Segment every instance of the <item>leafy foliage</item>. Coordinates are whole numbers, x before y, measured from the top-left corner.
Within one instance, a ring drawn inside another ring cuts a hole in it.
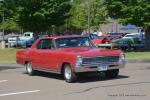
[[[70,19],[71,25],[71,26],[75,27],[79,29],[87,29],[88,27],[88,9],[89,3],[88,5],[88,0],[84,0],[80,1],[82,0],[78,1],[80,0],[75,0],[71,10],[71,15],[72,15]],[[106,6],[104,5],[103,4],[101,0],[90,0],[90,15],[91,15],[90,17],[91,21],[90,25],[92,29],[98,29],[100,24],[104,23],[106,20],[107,19],[107,15]]]
[[[20,29],[17,23],[16,22],[16,14],[17,16],[16,9],[16,5],[15,0],[4,0],[0,2],[0,23],[1,21],[0,25],[0,29],[3,29],[4,27],[5,31],[19,31]],[[2,24],[2,22],[4,16],[4,20],[5,20]]]
[[[87,29],[88,27],[88,0],[72,0],[72,2],[69,0],[3,0],[5,1],[0,3],[1,8],[0,9],[0,22],[2,22],[3,11],[5,15],[5,22],[4,24],[0,23],[0,29],[5,28],[5,30],[18,31],[21,29],[24,29],[24,31],[29,31],[38,32],[42,31],[44,32],[50,30],[58,30],[58,29],[62,30],[70,28],[71,30],[72,28],[79,29]],[[98,28],[100,24],[105,22],[107,17],[107,15],[106,6],[100,1],[102,0],[90,0],[91,2],[90,8],[91,6],[90,12],[91,16],[90,17],[91,21],[90,25],[92,29],[98,29]]]
[[[43,31],[47,30],[53,25],[58,26],[64,24],[66,19],[70,16],[69,15],[68,13],[71,7],[68,1],[69,0],[21,0],[20,4],[21,4],[20,8],[19,25],[21,25],[24,29],[32,31]]]
[[[134,24],[140,26],[150,26],[150,1],[148,0],[107,0],[107,5],[109,13],[109,14],[111,17],[116,19],[119,18],[122,23],[127,24],[129,23]]]
[[[117,18],[121,20],[119,21],[125,24],[129,23],[132,24],[143,27],[145,29],[146,45],[147,45],[146,48],[149,49],[150,49],[150,1],[148,0],[107,0],[106,2],[109,13],[109,15],[113,18]]]
[[[58,26],[63,25],[68,17],[70,16],[69,13],[71,6],[68,0],[4,0],[4,2],[1,2],[0,18],[2,18],[3,14],[2,16],[3,11],[5,15],[5,23],[2,25],[1,23],[1,27],[5,27],[5,29],[7,29],[9,28],[4,26],[9,26],[10,28],[10,25],[5,25],[8,24],[13,23],[17,26],[19,26],[25,30],[26,31],[34,31],[32,32],[39,31],[44,31],[48,30],[51,26]]]

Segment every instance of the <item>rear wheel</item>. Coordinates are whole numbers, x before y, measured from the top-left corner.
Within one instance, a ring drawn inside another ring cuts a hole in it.
[[[25,64],[26,68],[26,72],[31,76],[35,73],[34,68],[33,70],[32,64],[33,63],[29,62]]]
[[[70,65],[69,64],[65,64],[64,67],[63,72],[64,80],[65,78],[66,82],[71,83],[71,82],[75,82],[77,78],[75,72],[73,72]]]
[[[119,73],[119,69],[112,69],[114,70],[110,70],[106,71],[106,77],[111,78],[116,78],[117,77]]]

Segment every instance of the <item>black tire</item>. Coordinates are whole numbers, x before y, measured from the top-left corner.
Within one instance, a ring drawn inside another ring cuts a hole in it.
[[[110,70],[106,71],[106,77],[111,78],[116,78],[117,77],[119,73],[119,69],[112,69],[114,70]]]
[[[72,70],[70,65],[68,64],[66,64],[64,65],[63,74],[65,81],[69,83],[74,82],[77,80],[77,77],[74,71],[73,73],[73,70]]]
[[[33,63],[29,62],[25,64],[27,74],[31,75],[30,76],[34,75],[35,71],[32,66],[32,64]]]

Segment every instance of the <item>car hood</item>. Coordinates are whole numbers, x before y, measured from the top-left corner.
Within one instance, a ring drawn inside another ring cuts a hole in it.
[[[32,39],[30,38],[32,37],[27,37],[21,36],[23,37],[19,37],[19,38],[21,41],[26,40]]]
[[[88,57],[93,56],[106,56],[115,55],[119,55],[123,52],[121,50],[117,50],[103,49],[98,48],[94,47],[77,47],[79,48],[75,47],[77,48],[64,48],[60,50],[67,53],[73,53],[79,56],[84,56]]]
[[[17,37],[9,37],[8,40],[17,40]]]

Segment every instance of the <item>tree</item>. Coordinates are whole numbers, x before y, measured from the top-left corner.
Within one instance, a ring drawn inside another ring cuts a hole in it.
[[[19,31],[20,29],[17,23],[16,22],[16,14],[17,16],[16,9],[16,5],[15,0],[2,0],[0,3],[0,29],[3,29],[4,27],[5,31]],[[3,22],[3,18],[4,16],[4,20]]]
[[[0,29],[6,28],[4,29],[7,30],[12,31],[16,30],[20,30],[21,27],[24,31],[42,32],[40,31],[44,31],[43,32],[50,30],[55,30],[52,28],[56,28],[55,29],[66,23],[66,18],[67,20],[70,16],[70,13],[69,13],[71,6],[69,0],[2,0],[2,2],[0,2]],[[2,24],[3,11],[5,15],[5,22],[3,23]]]
[[[88,0],[74,0],[74,2],[72,6],[71,13],[71,17],[69,21],[71,25],[72,26],[77,28],[78,29],[87,29],[88,27],[88,9],[89,3],[88,5]],[[106,7],[101,0],[91,0],[90,3],[91,1],[90,10],[90,16],[91,14],[90,19],[91,19],[90,23],[91,21],[90,25],[91,29],[98,29],[100,25],[100,24],[105,23],[105,22],[107,18],[107,14]]]
[[[146,47],[150,48],[150,4],[149,0],[106,0],[106,3],[110,17],[117,19],[119,19],[121,23],[126,24],[130,24],[128,23],[143,27],[145,29],[146,43],[147,46]]]
[[[19,15],[18,20],[19,25],[24,29],[28,31],[34,31],[32,32],[40,31],[44,31],[48,30],[51,26],[56,26],[56,27],[64,24],[66,19],[69,17],[69,13],[71,6],[68,0],[20,0],[18,7],[18,11]]]

